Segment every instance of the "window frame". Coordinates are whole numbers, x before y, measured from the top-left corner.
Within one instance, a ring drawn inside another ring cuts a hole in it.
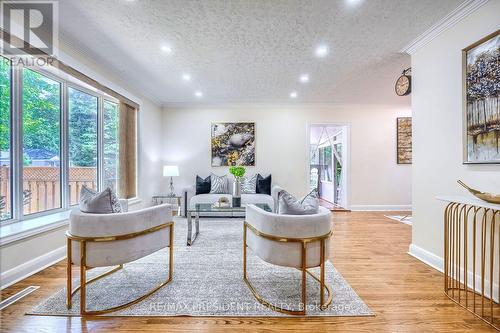
[[[76,205],[70,205],[69,198],[69,96],[68,89],[71,88],[93,96],[97,98],[97,180],[97,189],[101,191],[104,181],[104,101],[115,103],[119,108],[120,101],[102,92],[89,89],[79,84],[59,76],[45,69],[38,67],[25,67],[19,63],[14,65],[12,59],[3,57],[10,62],[10,136],[11,180],[10,184],[11,208],[11,218],[0,222],[0,226],[21,222],[70,210]],[[25,68],[60,83],[60,90],[60,185],[61,207],[31,214],[24,214],[23,194],[23,76]]]
[[[109,98],[108,99],[106,95],[100,102],[102,112],[100,114],[103,120],[100,122],[102,131],[99,132],[99,135],[101,135],[101,140],[99,141],[102,145],[98,147],[98,153],[101,153],[102,157],[98,159],[98,164],[99,162],[102,172],[98,173],[98,177],[100,177],[100,183],[103,187],[105,183],[104,179],[105,169],[105,164],[104,143],[105,139],[104,134],[105,128],[104,124],[105,116],[105,109],[104,105],[106,102],[116,104],[118,117],[118,122],[120,115],[120,105],[119,101]],[[116,187],[116,193],[118,193],[119,184],[117,182]],[[120,136],[119,131],[117,139],[119,142]],[[136,129],[136,140],[137,138],[137,127]],[[119,150],[117,155],[119,156]],[[118,167],[118,173],[119,171],[119,165]],[[137,155],[136,160],[137,162]],[[119,164],[119,157],[118,161]],[[137,175],[136,180],[137,182]],[[119,129],[119,123],[118,126]]]
[[[10,219],[0,220],[0,224],[5,224],[5,223],[14,219],[14,195],[13,191],[14,187],[14,160],[13,162],[14,149],[13,145],[14,139],[14,134],[13,130],[14,126],[14,117],[13,113],[14,95],[13,87],[14,75],[14,69],[12,64],[12,60],[6,57],[0,55],[0,61],[8,62],[9,70],[8,69],[10,82],[9,91],[9,141],[9,174],[10,180],[8,185],[9,191],[9,200],[10,204],[9,209]]]

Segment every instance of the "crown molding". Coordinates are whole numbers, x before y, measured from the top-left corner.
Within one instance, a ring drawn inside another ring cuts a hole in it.
[[[490,0],[466,0],[450,13],[407,45],[400,50],[401,53],[406,53],[411,55],[419,49],[430,42],[444,32],[475,11],[488,2]]]

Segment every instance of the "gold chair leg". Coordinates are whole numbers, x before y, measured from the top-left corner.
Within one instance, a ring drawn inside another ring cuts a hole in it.
[[[71,294],[73,294],[78,290],[80,290],[80,313],[82,316],[89,315],[100,315],[120,310],[126,308],[143,300],[153,294],[167,284],[172,281],[173,275],[173,241],[174,237],[173,232],[173,224],[170,225],[169,246],[169,258],[168,279],[145,294],[131,301],[124,304],[103,310],[89,311],[86,310],[86,285],[115,272],[124,266],[120,265],[113,269],[105,273],[93,278],[88,281],[86,279],[86,241],[80,241],[80,251],[81,255],[80,260],[80,286],[76,288]]]
[[[167,283],[171,281],[173,277],[173,251],[174,245],[173,247],[174,241],[174,224],[171,224],[169,228],[170,229],[169,238],[169,276],[168,281]],[[180,208],[180,203],[179,206]]]
[[[307,248],[307,244],[306,242],[302,242],[301,258],[302,264],[302,281],[301,285],[302,291],[302,303],[301,307],[303,309],[299,312],[304,315],[306,312],[306,293],[307,293],[306,289],[307,285],[306,280],[307,275],[306,274],[306,262]]]
[[[80,242],[80,287],[81,285],[80,292],[80,311],[81,315],[85,315],[86,303],[86,243],[87,242],[84,241]]]
[[[324,297],[325,277],[325,258],[324,260],[325,254],[325,245],[324,240],[321,240],[320,243],[320,294],[320,309],[324,311]]]
[[[117,266],[110,270],[105,272],[105,273],[99,275],[87,280],[86,278],[86,284],[87,286],[92,283],[113,273],[123,268],[123,265],[117,265]],[[72,296],[81,289],[81,284],[80,284],[72,290],[71,295]],[[91,268],[87,267],[86,266],[86,271],[87,271]]]
[[[71,245],[72,247],[71,239],[67,238],[67,281],[66,285],[67,295],[67,308],[71,310],[72,304],[72,261],[71,263],[72,257],[72,252]]]
[[[327,308],[331,304],[332,296],[331,288],[327,285],[325,285],[324,273],[325,267],[324,261],[322,262],[322,266],[320,266],[322,270],[320,278],[317,277],[306,268],[306,263],[307,253],[306,242],[301,244],[302,248],[301,269],[302,274],[301,293],[301,298],[302,302],[301,306],[302,310],[291,310],[279,307],[268,302],[258,293],[247,277],[247,255],[246,232],[246,224],[243,231],[243,278],[245,282],[254,296],[260,303],[274,311],[280,312],[285,314],[294,315],[306,315],[306,274],[308,274],[316,281],[320,284],[321,295],[326,288],[328,296],[327,302],[323,303],[324,299],[320,295],[320,309],[323,310]]]

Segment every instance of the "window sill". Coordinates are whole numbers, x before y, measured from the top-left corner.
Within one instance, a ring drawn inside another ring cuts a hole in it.
[[[68,224],[69,217],[71,210],[60,212],[23,221],[11,223],[0,227],[0,247],[27,238],[34,236],[41,233],[53,230]],[[142,203],[142,199],[138,198],[127,199],[128,207]]]
[[[28,220],[8,224],[0,227],[0,247],[38,234],[56,229],[62,226],[67,225],[70,213],[70,209],[66,211],[60,212]]]

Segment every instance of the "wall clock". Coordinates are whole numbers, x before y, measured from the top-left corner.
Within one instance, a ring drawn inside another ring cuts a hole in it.
[[[397,80],[395,86],[395,91],[398,96],[405,96],[410,94],[411,92],[411,68],[408,68],[403,71],[401,75]]]

